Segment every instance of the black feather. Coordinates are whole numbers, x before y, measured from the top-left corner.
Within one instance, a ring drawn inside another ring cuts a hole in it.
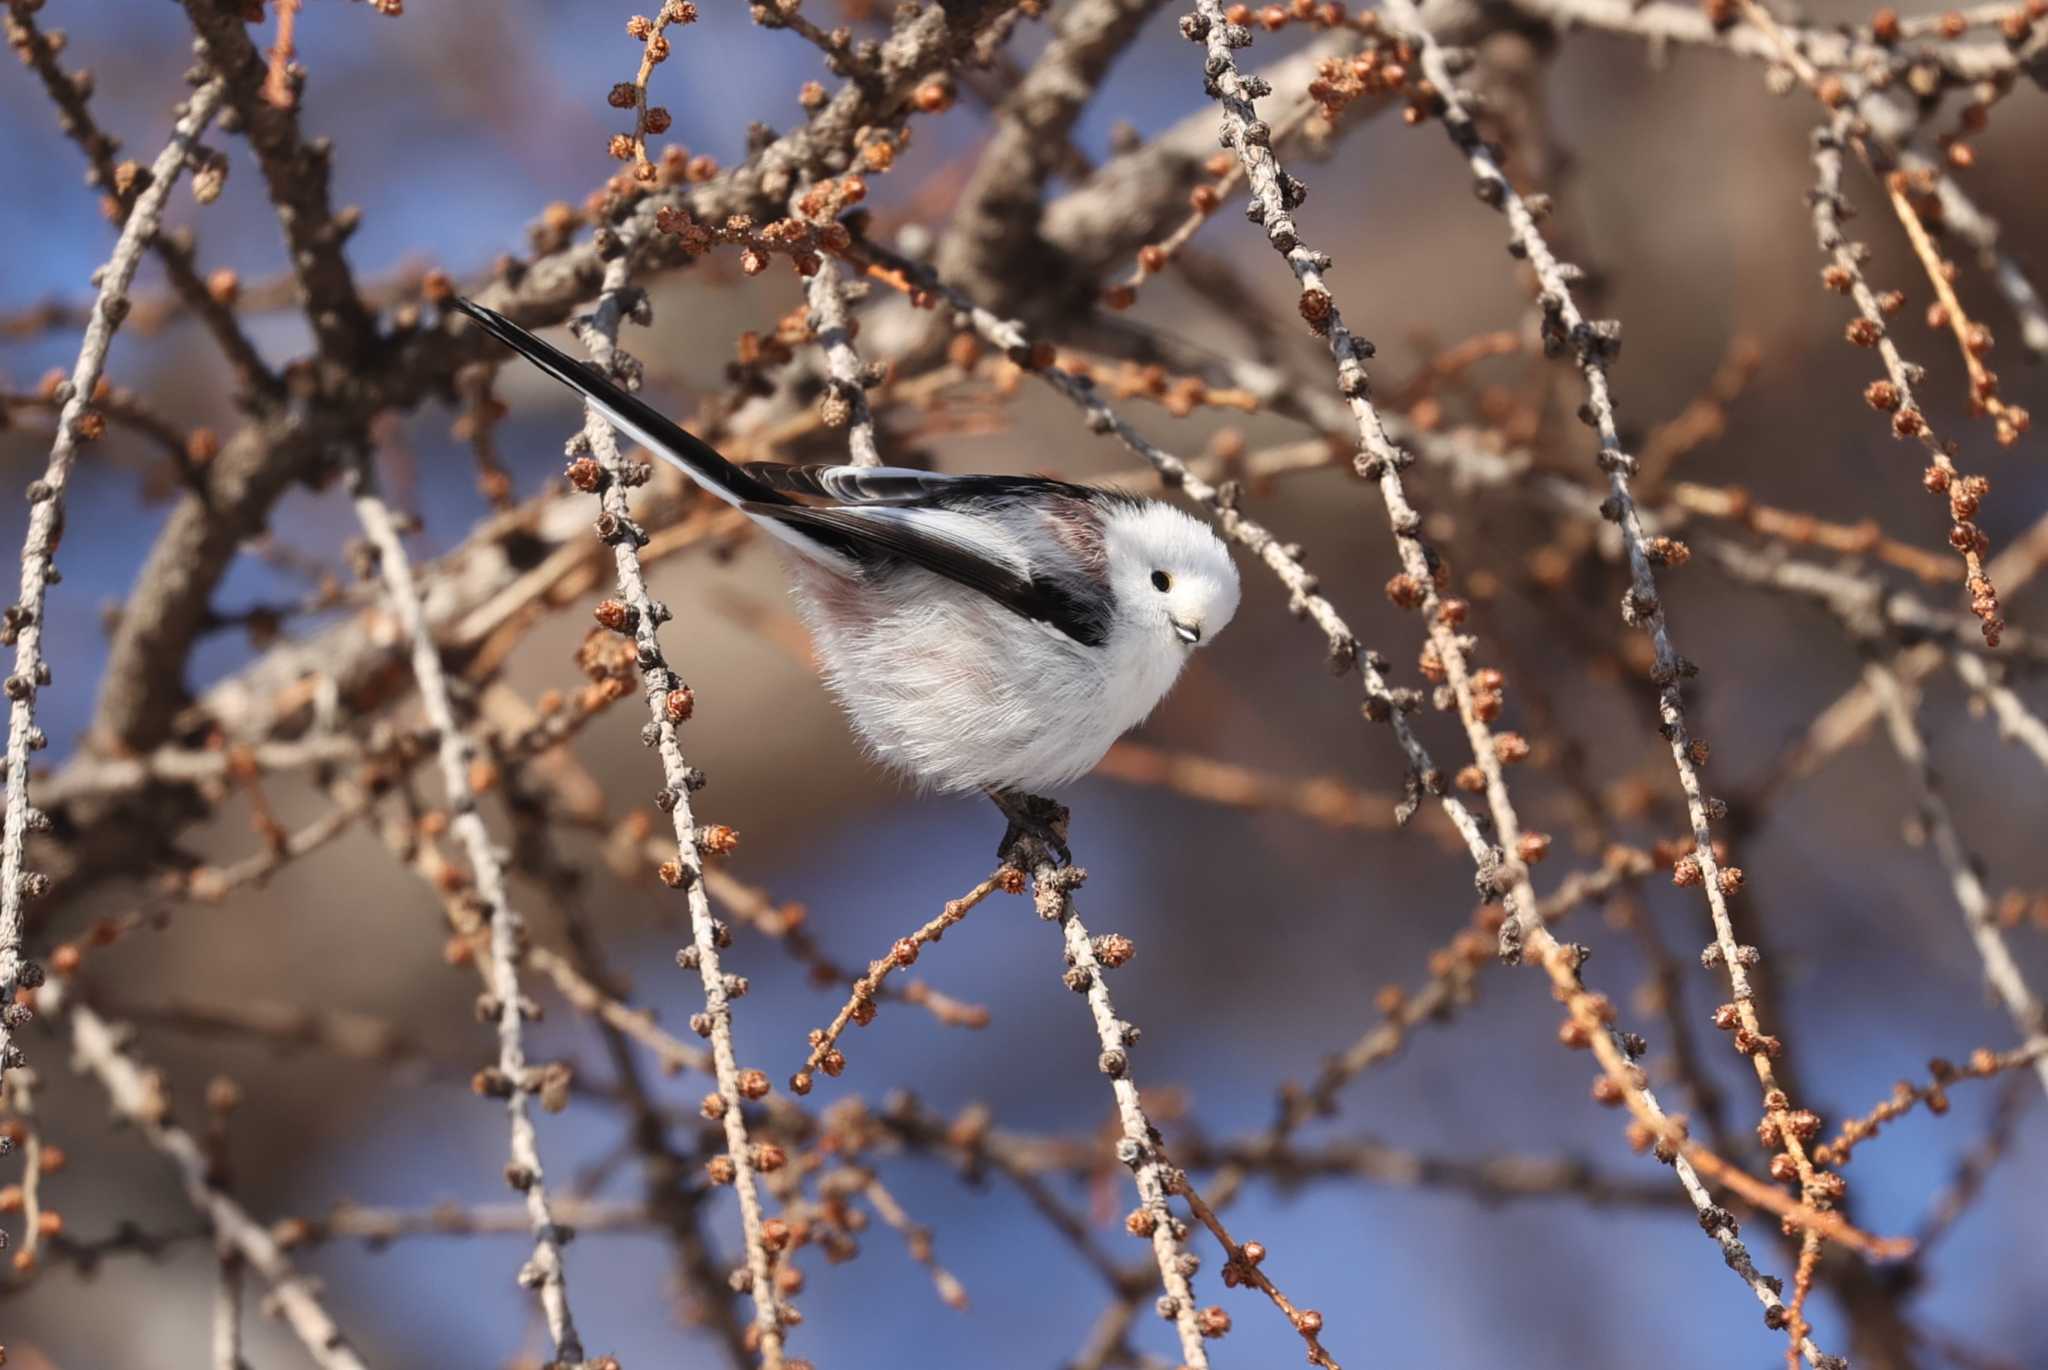
[[[587,397],[608,420],[750,516],[784,525],[858,566],[878,571],[889,565],[915,565],[975,591],[1029,619],[1046,623],[1083,645],[1100,646],[1107,640],[1110,616],[1107,587],[1083,577],[1025,573],[954,536],[900,517],[880,517],[883,510],[948,509],[998,516],[1007,505],[1021,514],[1044,510],[1049,502],[1075,501],[1092,506],[1139,503],[1134,497],[1034,476],[950,475],[901,469],[730,462],[715,449],[591,367],[572,358],[494,310],[457,296],[454,307],[549,375]],[[823,506],[798,504],[795,494],[833,501]]]
[[[498,312],[459,296],[453,300],[455,307],[546,373],[592,400],[615,424],[734,503],[754,502],[772,505],[789,502],[786,496],[762,483],[704,442],[593,368],[570,357]]]
[[[847,506],[741,506],[747,513],[802,529],[815,539],[860,561],[910,563],[964,586],[1029,619],[1044,622],[1085,646],[1102,646],[1108,639],[1110,611],[1105,587],[1066,584],[1060,577],[1025,573],[1010,564],[994,560],[976,546],[912,519],[876,516],[882,512]]]

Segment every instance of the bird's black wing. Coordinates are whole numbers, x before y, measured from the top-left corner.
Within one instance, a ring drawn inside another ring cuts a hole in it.
[[[887,504],[827,507],[779,505],[741,505],[748,514],[799,529],[815,540],[858,561],[871,563],[879,558],[907,561],[977,592],[1028,619],[1043,622],[1083,645],[1100,646],[1107,640],[1109,613],[1106,593],[1088,593],[1091,588],[1070,583],[1068,578],[1020,568],[929,519],[918,518],[919,509]]]
[[[753,463],[740,467],[599,372],[575,360],[493,310],[457,296],[453,306],[552,377],[584,395],[606,419],[722,499],[732,503],[809,556],[819,557],[844,574],[892,557],[913,563],[983,594],[1024,617],[1045,622],[1079,642],[1097,646],[1107,639],[1108,618],[1106,587],[1021,568],[930,519],[916,519],[915,508],[990,511],[988,506],[1055,494],[1088,496],[1084,489],[1029,477],[953,477],[907,469]],[[799,493],[836,501],[837,507],[803,507],[791,498]]]

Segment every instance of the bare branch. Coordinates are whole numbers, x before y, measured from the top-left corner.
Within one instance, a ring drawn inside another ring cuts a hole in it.
[[[2048,1088],[2048,1011],[2027,984],[1996,917],[1995,910],[1939,782],[1906,685],[1890,662],[1872,659],[1865,667],[1864,678],[1878,705],[1893,746],[1912,779],[1920,815],[1926,825],[1993,990],[2012,1019],[2044,1088]]]
[[[108,347],[129,306],[128,295],[144,248],[159,230],[161,212],[173,186],[190,161],[199,136],[221,104],[224,85],[216,79],[201,87],[187,102],[169,143],[150,169],[151,181],[136,198],[108,263],[101,269],[99,292],[77,360],[65,385],[57,433],[45,474],[28,490],[31,503],[18,598],[6,614],[4,635],[15,647],[15,663],[4,689],[10,701],[3,847],[0,851],[0,1011],[0,1074],[17,1062],[19,1051],[12,1043],[14,993],[25,972],[20,956],[24,900],[47,887],[47,877],[26,870],[26,841],[29,830],[43,822],[30,807],[30,753],[43,749],[47,739],[35,720],[36,694],[49,683],[49,667],[42,650],[48,585],[57,578],[54,559],[63,525],[65,492],[79,444],[94,437],[105,424],[89,407],[105,367]]]
[[[853,341],[855,324],[851,316],[839,258],[827,255],[808,279],[807,292],[818,341],[825,353],[830,388],[820,402],[827,427],[846,427],[852,465],[874,468],[883,464],[877,445],[874,420],[865,391],[880,378],[863,364]]]
[[[161,1079],[125,1053],[118,1031],[82,1003],[64,1006],[71,1018],[72,1040],[80,1065],[103,1085],[119,1114],[133,1123],[149,1145],[174,1163],[191,1204],[207,1219],[220,1241],[234,1248],[270,1286],[271,1298],[320,1370],[365,1370],[365,1366],[314,1293],[312,1285],[294,1267],[277,1241],[211,1180],[212,1167],[203,1147],[187,1132],[170,1121]]]
[[[850,1022],[869,1022],[884,982],[893,970],[913,964],[926,944],[936,942],[983,900],[998,889],[1021,893],[1021,881],[1016,872],[999,869],[958,899],[948,901],[940,913],[908,936],[895,941],[888,956],[872,961],[866,973],[855,982],[847,1002],[826,1028],[811,1032],[811,1049],[802,1067],[791,1077],[790,1088],[799,1096],[810,1092],[816,1070],[836,1077],[844,1068],[844,1058],[836,1044]]]
[[[727,934],[712,915],[703,879],[700,835],[690,798],[697,781],[681,750],[680,725],[693,713],[694,697],[665,658],[657,633],[670,614],[648,592],[639,553],[646,536],[632,519],[625,490],[639,481],[619,451],[611,427],[595,409],[587,407],[584,426],[571,448],[592,453],[599,473],[588,483],[599,495],[622,603],[619,626],[634,638],[650,719],[643,732],[660,759],[664,780],[661,803],[669,812],[676,844],[672,883],[684,888],[692,932],[692,944],[677,955],[681,966],[698,970],[705,1000],[702,1028],[711,1041],[718,1109],[729,1148],[721,1172],[730,1175],[739,1203],[747,1259],[746,1274],[755,1308],[754,1327],[767,1370],[776,1370],[783,1362],[784,1310],[776,1286],[755,1177],[758,1161],[743,1112],[746,1099],[764,1096],[770,1085],[759,1071],[748,1071],[744,1089],[733,1042],[730,1001],[745,990],[745,981],[722,970],[719,953]],[[617,349],[617,335],[628,306],[628,257],[621,254],[607,268],[604,291],[594,313],[577,331],[599,365],[630,385],[638,372]]]
[[[941,274],[960,283],[998,311],[1018,310],[1051,277],[1056,254],[1039,231],[1044,189],[1062,163],[1072,131],[1113,63],[1159,6],[1162,0],[1078,0],[1058,9],[1052,39],[1022,79],[1008,91],[996,113],[995,127],[962,191],[949,228],[938,247],[936,264]]]
[[[352,469],[353,497],[358,516],[376,554],[377,569],[409,642],[412,669],[427,718],[437,734],[437,753],[453,830],[465,850],[489,927],[491,1010],[498,1037],[498,1070],[507,1087],[506,1106],[510,1121],[510,1161],[504,1175],[513,1188],[523,1192],[534,1241],[533,1256],[520,1282],[536,1289],[559,1361],[577,1364],[585,1353],[568,1304],[560,1234],[551,1212],[527,1091],[519,1085],[527,1074],[523,1020],[528,1011],[518,974],[524,928],[510,904],[503,863],[480,813],[471,777],[476,752],[455,711],[439,652],[423,614],[420,592],[394,516],[375,488],[372,466],[366,454]]]
[[[1035,905],[1041,919],[1059,924],[1065,938],[1067,986],[1087,997],[1101,1051],[1097,1066],[1111,1081],[1122,1134],[1116,1148],[1117,1160],[1131,1170],[1141,1203],[1125,1224],[1133,1235],[1149,1239],[1165,1293],[1158,1312],[1174,1321],[1187,1370],[1207,1370],[1203,1311],[1197,1309],[1189,1278],[1192,1266],[1182,1250],[1183,1223],[1171,1211],[1167,1197],[1175,1189],[1174,1173],[1130,1075],[1128,1051],[1138,1038],[1136,1028],[1118,1017],[1108,991],[1105,960],[1092,939],[1075,911],[1071,894],[1087,877],[1080,868],[1056,863],[1049,845],[1065,827],[1065,811],[1045,817],[1055,807],[1044,801],[997,799],[1014,825],[1004,855],[1009,864],[1030,874]],[[1121,942],[1108,959],[1119,965],[1129,955],[1128,942]],[[1050,825],[1047,835],[1033,831],[1032,822]]]

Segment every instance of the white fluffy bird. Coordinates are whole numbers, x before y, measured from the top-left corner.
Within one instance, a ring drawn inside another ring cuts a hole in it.
[[[944,790],[1037,795],[1092,770],[1117,738],[1148,716],[1175,683],[1190,654],[1227,626],[1239,604],[1239,576],[1224,546],[1207,525],[1159,501],[1037,477],[941,474],[900,468],[733,463],[632,395],[489,308],[458,298],[456,307],[545,372],[581,393],[618,429],[748,516],[788,549],[793,594],[832,689],[873,758],[922,785]]]

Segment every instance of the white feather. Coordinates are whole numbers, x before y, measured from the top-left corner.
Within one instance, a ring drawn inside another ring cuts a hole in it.
[[[1071,782],[1092,769],[1118,737],[1149,715],[1176,682],[1190,651],[1175,623],[1209,641],[1230,621],[1238,603],[1238,576],[1222,544],[1207,526],[1164,504],[1110,510],[1103,535],[1115,611],[1106,643],[1090,647],[940,576],[915,568],[899,568],[873,580],[843,576],[809,559],[791,559],[794,599],[813,636],[829,684],[874,759],[925,786],[948,791],[997,788],[1039,792]],[[1029,519],[997,519],[956,511],[919,511],[915,517],[943,520],[945,530],[1022,567],[1072,555]],[[1155,587],[1154,572],[1166,575],[1170,589]]]

